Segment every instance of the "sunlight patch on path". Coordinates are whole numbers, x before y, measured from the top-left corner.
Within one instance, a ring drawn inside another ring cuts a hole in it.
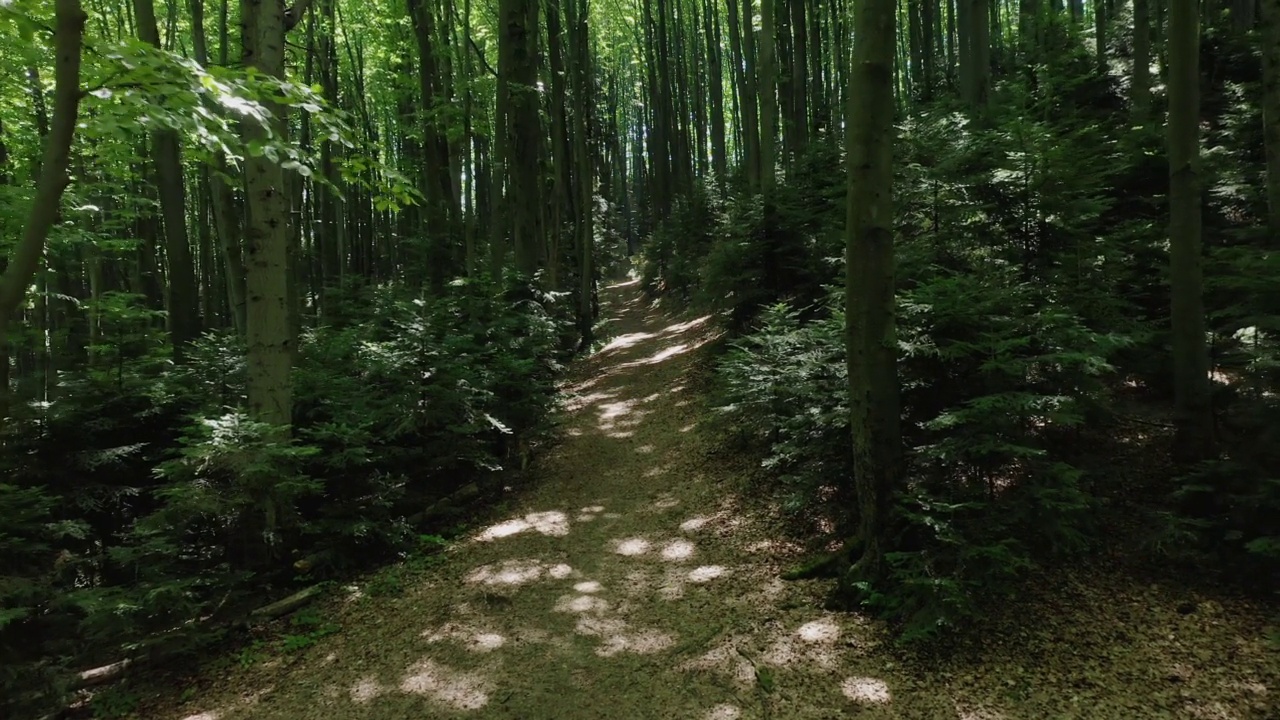
[[[866,704],[887,704],[892,698],[887,684],[883,681],[875,678],[865,677],[850,677],[842,681],[841,688],[844,695],[853,701]]]
[[[371,677],[365,677],[353,685],[349,692],[350,697],[353,703],[358,704],[367,704],[385,692],[386,688],[380,684],[377,680]]]
[[[561,596],[557,601],[553,609],[555,612],[579,614],[586,613],[602,613],[609,610],[610,604],[602,598],[592,595],[585,594],[576,596],[569,595]]]
[[[656,337],[656,333],[640,332],[621,335],[614,338],[597,352],[601,354],[617,350],[625,349],[633,346],[643,341]]]
[[[698,583],[707,582],[722,576],[727,573],[727,569],[722,566],[716,565],[702,566],[695,569],[689,573],[688,577],[690,581]]]
[[[450,622],[433,631],[428,629],[421,634],[430,645],[447,640],[459,641],[469,652],[486,653],[498,649],[506,644],[506,637],[489,629],[474,625]]]
[[[694,554],[696,549],[693,543],[686,540],[674,540],[667,543],[662,549],[661,554],[663,559],[671,561],[683,561],[691,558]]]
[[[585,594],[599,592],[602,588],[601,582],[596,581],[587,581],[578,583],[574,586],[574,591]]]
[[[481,532],[475,539],[479,542],[487,542],[512,536],[529,530],[533,530],[545,536],[561,537],[569,534],[569,520],[565,513],[558,511],[529,513],[521,518],[511,519],[490,527]]]
[[[755,667],[739,653],[733,641],[726,641],[699,656],[681,664],[678,669],[685,671],[710,671],[717,672],[730,676],[739,686],[752,686],[756,681]]]
[[[489,703],[489,684],[477,675],[444,667],[430,659],[424,659],[409,668],[399,688],[406,693],[429,697],[441,703],[463,710],[478,710]]]
[[[626,621],[615,618],[604,618],[585,616],[579,620],[575,629],[579,634],[600,638],[603,643],[595,650],[598,656],[609,657],[625,652],[637,654],[653,654],[671,647],[676,643],[671,635],[652,629],[631,631]]]
[[[713,521],[714,517],[702,516],[696,516],[683,522],[680,526],[681,531],[692,533],[700,530],[709,523]]]
[[[713,708],[704,716],[704,720],[736,720],[742,716],[741,710],[735,706],[726,704],[721,704]]]
[[[524,559],[522,560],[507,560],[499,563],[483,565],[470,573],[465,580],[470,584],[482,584],[492,586],[519,586],[541,579],[544,575],[553,579],[566,579],[573,573],[572,568],[565,564],[551,565],[538,560]]]
[[[643,555],[651,549],[651,544],[647,539],[636,537],[613,541],[613,552],[617,554],[632,557]]]
[[[831,618],[824,618],[803,624],[795,633],[803,641],[814,643],[834,643],[839,639],[841,632],[839,625]]]

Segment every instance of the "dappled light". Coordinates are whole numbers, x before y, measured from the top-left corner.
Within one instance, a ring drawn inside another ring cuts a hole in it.
[[[505,538],[530,530],[549,536],[563,536],[569,533],[569,521],[565,513],[557,511],[548,511],[528,514],[521,518],[512,519],[487,528],[476,537],[477,542],[485,542]]]
[[[399,686],[402,692],[428,697],[442,704],[461,710],[476,710],[488,704],[491,690],[490,683],[477,675],[448,668],[430,659],[424,659],[410,667]]]
[[[505,560],[498,563],[481,566],[470,573],[466,578],[466,583],[494,586],[520,586],[536,581],[545,577],[553,579],[564,579],[570,577],[574,571],[566,564],[549,564],[533,559],[524,560]]]
[[[469,624],[451,622],[446,624],[438,629],[424,631],[422,635],[430,645],[448,640],[457,642],[470,651],[478,653],[487,653],[502,647],[506,644],[506,637],[499,633]]]
[[[703,528],[706,524],[710,522],[712,519],[704,516],[696,516],[685,521],[680,525],[680,529],[686,532],[695,532]]]
[[[831,618],[822,618],[822,619],[809,622],[804,624],[796,631],[796,635],[805,642],[830,644],[836,642],[840,636],[840,626]]]
[[[385,692],[386,688],[375,679],[371,678],[364,678],[352,686],[349,693],[351,701],[357,704],[365,704],[370,702]]]
[[[993,668],[988,686],[979,672],[960,676],[951,664],[922,672],[884,649],[890,631],[862,614],[821,611],[828,585],[821,581],[784,582],[780,576],[816,549],[758,510],[761,498],[742,495],[738,467],[702,452],[713,432],[697,432],[689,404],[701,407],[703,387],[694,377],[668,377],[686,368],[693,333],[713,327],[705,318],[683,323],[651,319],[642,332],[626,326],[592,358],[600,385],[569,399],[560,437],[531,466],[540,484],[503,478],[505,510],[426,564],[420,579],[355,583],[341,605],[353,620],[330,640],[339,644],[297,663],[275,656],[255,666],[281,683],[270,699],[249,707],[240,695],[194,720],[294,720],[281,712],[319,705],[338,718],[343,708],[362,717],[437,717],[518,718],[667,716],[695,720],[742,720],[760,715],[789,720],[883,716],[973,720],[1055,716],[1052,702],[1030,714],[1010,696],[1042,682],[1045,694],[1066,695],[1076,690],[1027,663],[1014,672]],[[1217,693],[1252,698],[1235,704],[1188,698],[1177,703],[1179,718],[1245,718],[1236,709],[1268,703],[1271,677],[1260,674]],[[1142,654],[1155,676],[1177,676],[1176,687],[1203,689],[1210,672],[1170,640],[1166,652]],[[831,517],[804,517],[805,526],[836,535]],[[302,674],[321,670],[331,679],[318,687]],[[817,486],[830,498],[835,498],[834,480]],[[1077,649],[1078,661],[1092,662],[1087,650]],[[1082,694],[1081,708],[1101,694]]]
[[[716,565],[708,565],[699,567],[689,572],[687,577],[691,582],[700,583],[708,582],[715,579],[723,576],[727,573],[727,569],[722,566]]]
[[[632,631],[626,621],[616,618],[606,618],[591,616],[581,617],[576,626],[576,632],[582,635],[599,638],[601,643],[594,652],[601,657],[610,657],[623,652],[644,655],[660,652],[674,645],[675,641],[671,635],[660,631],[651,629]]]
[[[554,611],[565,613],[599,613],[607,611],[611,606],[609,602],[595,595],[586,594],[575,596],[563,596],[557,600]]]
[[[673,540],[665,544],[661,551],[661,555],[664,560],[673,561],[682,561],[690,559],[695,554],[695,547],[693,543],[685,540]]]
[[[620,555],[629,556],[638,556],[647,553],[651,547],[651,543],[647,539],[641,538],[628,538],[614,541],[614,552]]]
[[[643,341],[657,337],[652,333],[646,333],[642,332],[617,336],[599,350],[601,354],[617,350],[629,348]]]
[[[891,697],[888,685],[882,680],[869,677],[851,677],[841,681],[841,691],[848,698],[856,702],[875,705],[888,703]]]

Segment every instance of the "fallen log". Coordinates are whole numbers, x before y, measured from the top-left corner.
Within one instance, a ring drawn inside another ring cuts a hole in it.
[[[250,619],[258,621],[274,619],[293,612],[308,604],[324,593],[324,585],[313,585],[285,598],[254,610],[250,614]]]

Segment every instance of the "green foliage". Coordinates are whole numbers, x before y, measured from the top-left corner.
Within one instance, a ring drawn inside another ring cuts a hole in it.
[[[897,501],[896,523],[883,582],[860,587],[863,603],[903,622],[907,637],[917,637],[980,612],[983,604],[1013,592],[1028,570],[1047,560],[1088,551],[1097,544],[1096,518],[1109,493],[1101,478],[1086,473],[1086,434],[1110,417],[1111,391],[1121,375],[1115,363],[1141,339],[1152,338],[1149,321],[1163,306],[1112,288],[1152,287],[1150,275],[1163,259],[1152,253],[1136,264],[1130,248],[1159,248],[1153,207],[1129,203],[1119,223],[1117,184],[1138,172],[1119,146],[1105,109],[1085,106],[1071,112],[1061,105],[1064,91],[1096,99],[1111,92],[1070,76],[1092,74],[1089,58],[1064,47],[1050,53],[1051,69],[1036,66],[1037,84],[1009,83],[1000,90],[1005,101],[980,122],[940,107],[922,109],[902,126],[896,190],[899,276],[898,329],[904,434],[909,460]],[[779,199],[779,218],[785,229],[769,238],[809,237],[804,243],[779,242],[792,266],[809,269],[789,274],[779,291],[759,269],[780,264],[763,235],[712,247],[702,280],[721,297],[739,296],[764,311],[736,315],[754,321],[720,362],[726,417],[748,445],[767,448],[762,461],[777,478],[789,508],[825,541],[846,541],[856,524],[848,416],[842,291],[816,303],[813,288],[840,278],[840,249],[839,236],[808,223],[817,216],[841,228],[835,169],[816,159],[814,177],[797,171],[787,184],[806,188],[805,197],[830,199],[798,206]]]
[[[289,437],[238,412],[245,396],[244,344],[234,336],[210,333],[191,346],[186,365],[175,366],[165,358],[148,310],[129,296],[104,297],[95,363],[60,377],[60,389],[75,402],[31,403],[5,429],[0,508],[7,522],[0,530],[0,688],[2,715],[33,712],[55,705],[71,663],[107,662],[138,654],[188,652],[223,636],[218,625],[293,584],[295,560],[311,557],[308,578],[367,568],[371,561],[410,551],[425,555],[443,544],[443,537],[410,525],[409,518],[435,500],[516,462],[548,426],[566,321],[558,314],[564,303],[527,285],[457,282],[439,297],[426,297],[394,285],[354,292],[345,304],[346,321],[305,331],[295,374],[295,424]],[[303,614],[280,641],[280,650],[301,650],[338,629]]]

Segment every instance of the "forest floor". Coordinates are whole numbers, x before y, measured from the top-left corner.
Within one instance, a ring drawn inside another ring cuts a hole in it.
[[[706,346],[717,338],[711,319],[668,315],[645,302],[635,282],[609,287],[603,297],[611,339],[602,350],[575,365],[566,384],[561,440],[532,464],[529,478],[499,516],[429,561],[396,571],[391,593],[386,570],[349,589],[320,611],[332,633],[304,643],[305,649],[216,662],[143,716],[167,720],[504,718],[534,720],[686,718],[692,720],[848,718],[1005,719],[1280,718],[1280,656],[1268,642],[1266,613],[1241,600],[1206,595],[1112,569],[1062,575],[1009,607],[1008,616],[947,653],[900,649],[883,626],[862,616],[822,611],[823,582],[781,582],[778,575],[800,556],[768,501],[748,493],[752,463],[725,453],[708,421]]]

